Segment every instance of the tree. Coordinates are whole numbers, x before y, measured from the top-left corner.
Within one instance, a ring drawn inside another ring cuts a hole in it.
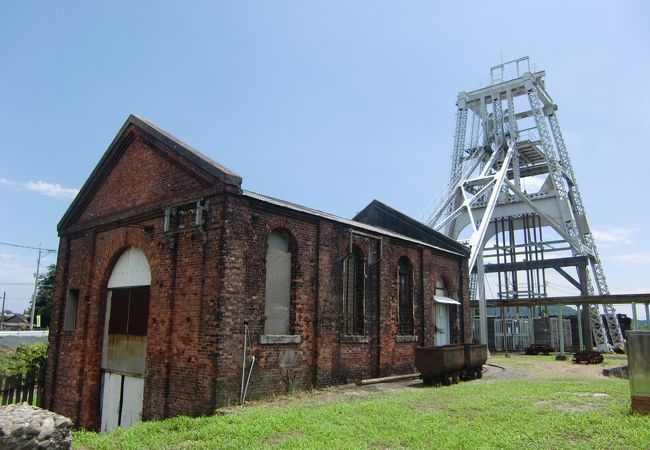
[[[51,317],[51,309],[53,297],[56,270],[56,266],[53,264],[47,267],[47,272],[39,277],[37,288],[36,299],[35,317],[39,315],[41,316],[41,328],[49,328]],[[27,313],[31,314],[31,311]]]

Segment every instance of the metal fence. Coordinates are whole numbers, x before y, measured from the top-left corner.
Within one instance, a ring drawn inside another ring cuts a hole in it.
[[[495,334],[494,339],[494,343],[496,351],[503,351],[506,349],[505,344],[507,342],[507,349],[513,351],[523,351],[529,344],[529,319],[495,319],[494,324]],[[504,331],[504,321],[505,323],[505,334]]]

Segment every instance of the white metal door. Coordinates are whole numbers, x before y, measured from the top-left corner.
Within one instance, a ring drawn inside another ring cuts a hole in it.
[[[448,306],[445,304],[436,303],[435,306],[435,325],[437,329],[436,334],[436,345],[448,345],[450,342],[450,336],[449,321]]]
[[[141,422],[142,418],[144,380],[140,378],[128,376],[124,376],[124,385],[122,393],[122,407],[120,421],[120,427],[127,427],[132,424]]]
[[[119,409],[122,377],[121,375],[108,372],[104,372],[102,379],[103,388],[102,395],[101,422],[101,432],[105,432],[118,427],[119,419]]]

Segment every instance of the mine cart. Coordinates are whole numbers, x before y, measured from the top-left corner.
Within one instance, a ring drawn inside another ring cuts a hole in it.
[[[576,363],[594,364],[598,364],[602,363],[604,359],[601,353],[594,351],[579,351],[574,354],[573,362]]]
[[[459,381],[465,362],[464,346],[460,345],[444,345],[446,346],[416,347],[415,352],[415,363],[418,370],[425,385],[430,385],[436,383],[441,383],[446,386]]]
[[[465,379],[474,379],[482,377],[482,366],[487,362],[487,345],[481,344],[464,344],[464,366],[462,372],[462,377]]]

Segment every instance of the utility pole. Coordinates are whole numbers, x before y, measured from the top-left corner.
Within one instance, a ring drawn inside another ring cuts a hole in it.
[[[49,255],[57,252],[57,250],[51,249],[43,249],[40,243],[38,248],[34,247],[4,242],[0,242],[0,245],[2,245],[20,248],[38,250],[37,269],[35,276],[34,289],[32,300],[30,319],[30,330],[33,330],[33,326],[35,310],[35,304],[36,296],[38,288],[38,283],[40,275],[40,262],[42,258]],[[4,314],[4,303],[2,313]],[[3,304],[4,302],[4,296],[3,298]]]
[[[4,326],[4,318],[5,306],[6,292],[7,291],[3,292],[2,309],[0,313],[0,330],[3,330]]]
[[[34,288],[32,300],[30,319],[30,331],[33,330],[35,311],[35,307],[36,297],[38,289],[38,285],[40,274],[40,264],[42,257],[43,257],[55,252],[57,250],[43,249],[40,243],[38,249],[37,270],[35,276]]]
[[[35,304],[39,277],[40,273],[40,264],[42,253],[41,244],[39,243],[38,251],[39,251],[38,255],[37,264],[37,270],[35,276],[34,290],[32,298],[31,312],[30,317],[30,331],[33,330],[34,317],[35,313]]]

